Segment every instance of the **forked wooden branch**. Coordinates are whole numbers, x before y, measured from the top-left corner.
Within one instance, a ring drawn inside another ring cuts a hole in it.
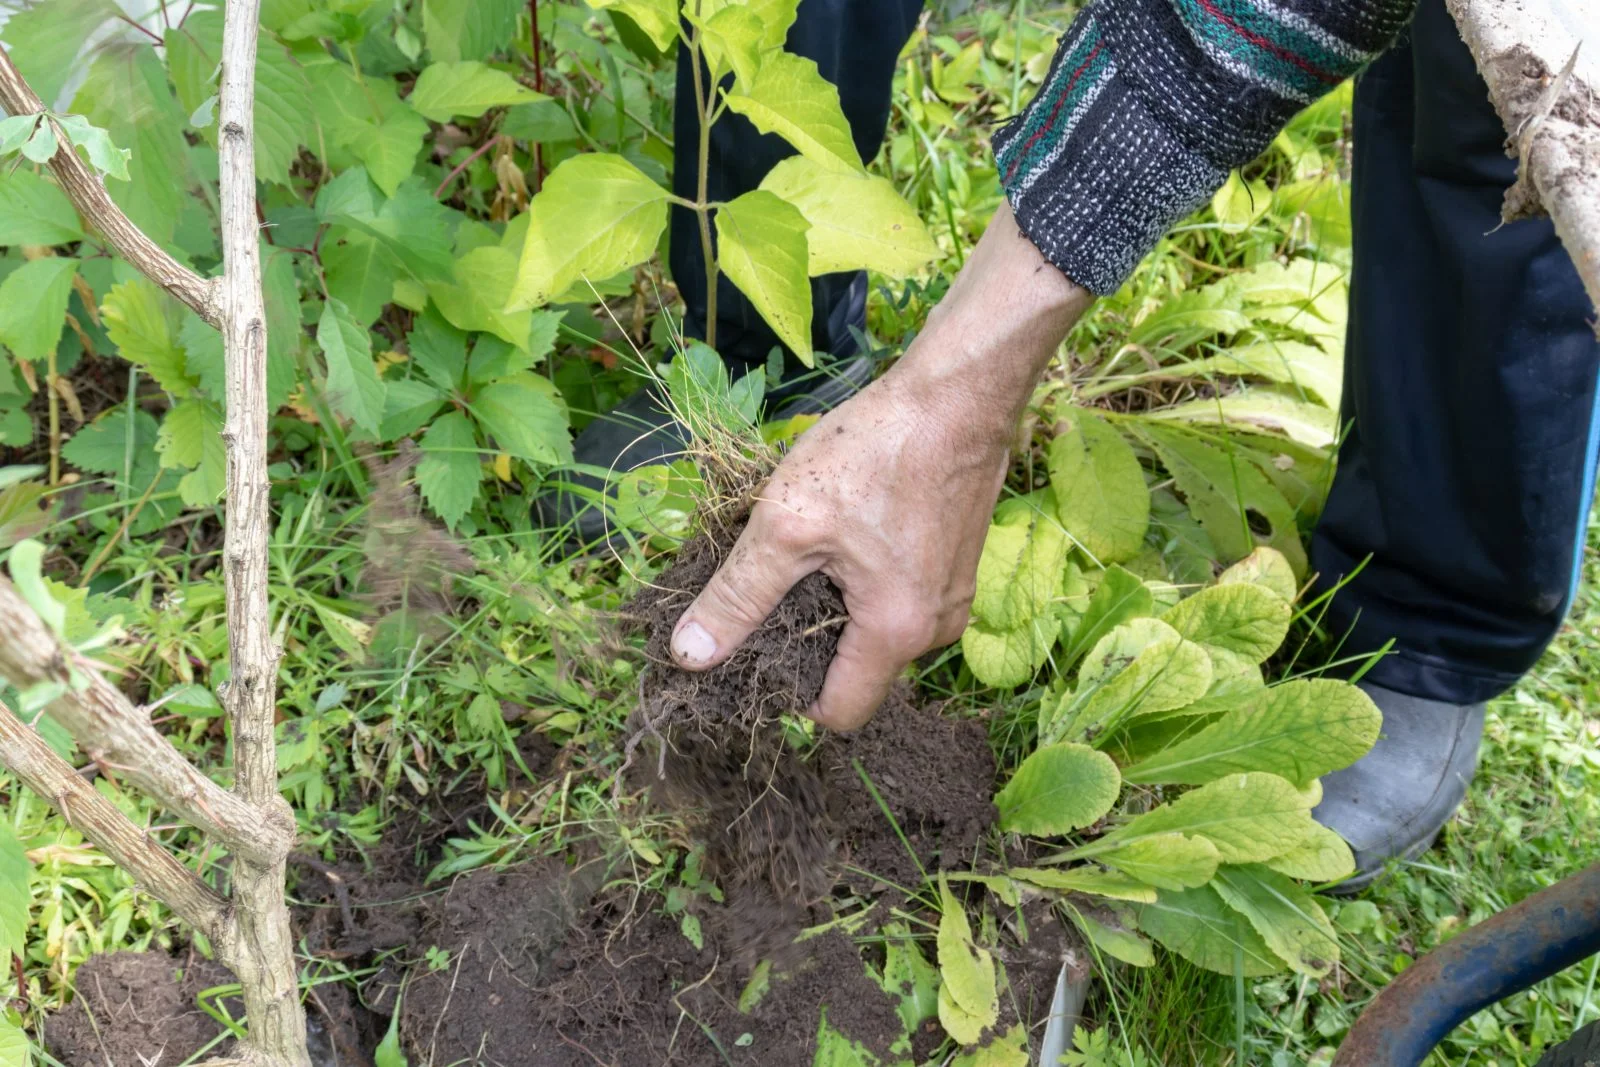
[[[151,796],[165,807],[238,856],[269,862],[292,847],[296,825],[280,813],[269,819],[243,799],[220,786],[185,760],[131,701],[104,677],[90,660],[63,644],[26,602],[10,581],[0,576],[0,676],[20,689],[55,683],[62,691],[46,708],[93,759]]]
[[[1518,183],[1508,192],[1504,211],[1508,220],[1538,213],[1540,207],[1549,214],[1584,283],[1593,304],[1600,313],[1600,9],[1590,0],[1445,0],[1488,85],[1490,97],[1509,133],[1508,144],[1520,162]]]
[[[221,326],[221,311],[217,283],[205,279],[178,262],[139,229],[111,199],[103,183],[78,156],[58,128],[59,149],[49,164],[60,185],[83,218],[101,233],[120,255],[214,326]],[[14,65],[4,47],[0,45],[0,106],[11,115],[26,115],[44,111],[44,104]]]
[[[70,826],[78,830],[121,867],[135,876],[141,886],[171,907],[183,919],[211,939],[224,963],[232,955],[233,927],[228,902],[129,820],[115,804],[98,792],[5,705],[0,702],[0,758],[28,787],[48,801]]]

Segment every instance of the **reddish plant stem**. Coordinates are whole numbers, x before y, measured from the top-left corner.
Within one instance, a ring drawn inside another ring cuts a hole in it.
[[[477,148],[464,160],[450,171],[435,190],[435,199],[442,197],[445,192],[454,180],[469,166],[497,144],[499,140],[499,136],[491,136],[485,143]]]
[[[530,38],[535,77],[535,89],[542,94],[545,90],[542,59],[542,40],[539,27],[539,0],[529,0],[529,6],[531,19]],[[534,162],[534,192],[538,193],[542,188],[543,170],[542,145],[536,142],[533,146]]]

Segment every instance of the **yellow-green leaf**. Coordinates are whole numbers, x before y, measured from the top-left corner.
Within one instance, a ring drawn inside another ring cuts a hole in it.
[[[937,998],[938,1017],[943,1028],[959,1044],[964,1046],[976,1044],[980,1039],[984,1030],[998,1020],[998,1009],[991,1015],[970,1013],[956,1003],[947,982],[939,987]]]
[[[1333,882],[1350,876],[1356,869],[1350,846],[1336,832],[1315,823],[1315,829],[1303,842],[1279,856],[1267,861],[1266,865],[1275,871],[1292,878],[1318,883]]]
[[[510,75],[478,61],[436,62],[426,68],[418,78],[407,101],[413,109],[426,118],[442,123],[458,116],[477,118],[493,107],[508,106],[548,99],[545,95],[520,84]]]
[[[1137,921],[1139,928],[1167,948],[1200,967],[1219,973],[1257,977],[1280,972],[1286,967],[1245,918],[1225,904],[1211,884],[1194,889],[1161,892],[1156,903],[1137,906]]]
[[[806,156],[793,156],[774,167],[760,185],[797,207],[812,227],[807,235],[809,274],[814,275],[866,268],[898,279],[919,270],[939,253],[917,213],[886,178],[825,167]]]
[[[629,17],[651,40],[658,50],[665,51],[678,35],[678,0],[585,0],[591,8],[618,11]]]
[[[223,417],[220,407],[210,400],[191,398],[176,404],[162,420],[156,447],[164,467],[188,468],[191,472],[179,481],[179,493],[185,504],[192,507],[204,506],[217,502],[225,488],[226,452],[221,436]]]
[[[1224,902],[1243,915],[1271,950],[1297,972],[1315,977],[1326,975],[1339,958],[1337,936],[1331,923],[1313,896],[1286,877],[1259,864],[1220,868],[1213,886]]]
[[[704,58],[710,69],[710,81],[717,82],[730,71],[734,74],[736,90],[748,87],[754,80],[759,64],[765,32],[759,16],[747,6],[730,4],[697,16],[687,6],[684,12],[685,18],[698,27]]]
[[[1024,1026],[1018,1023],[995,1037],[986,1045],[961,1053],[950,1062],[950,1067],[1028,1067],[1027,1034]]]
[[[1083,908],[1072,909],[1072,919],[1094,947],[1116,959],[1134,966],[1143,967],[1154,966],[1154,956],[1150,942],[1135,931],[1118,922],[1109,914],[1095,914]]]
[[[1079,736],[1125,723],[1129,719],[1182,707],[1204,696],[1213,679],[1211,660],[1200,645],[1185,640],[1159,619],[1136,618],[1117,627],[1099,641],[1086,658],[1080,671],[1077,689],[1071,700],[1063,703],[1060,719],[1046,726],[1050,736]]]
[[[1162,619],[1186,638],[1209,648],[1220,648],[1245,658],[1252,664],[1261,663],[1277,650],[1287,633],[1292,611],[1289,601],[1263,585],[1244,582],[1233,582],[1205,588],[1183,600],[1162,615]]]
[[[1125,771],[1128,781],[1146,784],[1199,784],[1230,774],[1254,771],[1267,772],[1302,786],[1331,771],[1349,766],[1372,748],[1381,730],[1382,715],[1371,699],[1354,684],[1330,679],[1301,679],[1255,692],[1244,703],[1201,730]]]
[[[839,102],[838,90],[820,74],[815,62],[787,52],[773,52],[764,57],[753,83],[742,93],[726,94],[729,109],[748,118],[762,133],[778,133],[802,154],[824,168],[863,174],[861,159]]]
[[[961,641],[963,657],[975,676],[986,685],[994,687],[1013,687],[1027,682],[1044,662],[1055,643],[1060,623],[1053,615],[1037,617],[1029,624],[1014,630],[995,629],[975,618],[969,622]]]
[[[1244,558],[1226,569],[1216,580],[1218,585],[1241,583],[1253,583],[1269,589],[1291,603],[1296,599],[1299,590],[1292,567],[1281,553],[1269,547],[1261,546]]]
[[[1067,868],[1012,868],[1007,873],[1014,879],[1041,888],[1084,893],[1118,900],[1150,904],[1158,898],[1155,888],[1115,871],[1108,871],[1086,866]]]
[[[174,318],[175,306],[173,300],[145,278],[135,278],[112,287],[101,304],[101,315],[109,337],[123,358],[139,366],[164,389],[176,397],[187,397],[198,383],[188,374],[186,353],[177,343]],[[4,298],[4,290],[0,288],[0,299]]]
[[[1220,229],[1225,233],[1241,233],[1267,212],[1272,203],[1272,191],[1266,183],[1257,179],[1244,180],[1238,171],[1234,171],[1212,197],[1212,210],[1218,221]]]
[[[1224,862],[1238,863],[1268,860],[1293,848],[1309,837],[1311,821],[1305,796],[1287,780],[1268,773],[1246,773],[1221,778],[1144,813],[1088,847],[1078,850],[1080,855],[1102,854],[1111,846],[1159,834],[1178,833],[1202,836],[1213,843]]]
[[[1002,629],[1018,629],[1045,612],[1060,592],[1070,546],[1052,514],[1043,514],[1027,498],[1002,504],[987,534],[978,567],[972,614],[989,626]]]
[[[1070,535],[1102,565],[1129,560],[1141,551],[1150,516],[1150,496],[1139,461],[1121,434],[1098,416],[1083,409],[1071,408],[1065,412],[1065,427],[1051,443],[1047,461],[1060,520]]]
[[[64,244],[81,239],[82,231],[76,211],[58,185],[27,168],[0,168],[0,245],[8,246]]]
[[[1177,890],[1193,888],[1206,884],[1215,874],[1221,858],[1216,846],[1206,837],[1173,832],[1156,834],[1132,839],[1096,856],[1099,861],[1115,868],[1140,881],[1162,889]]]
[[[4,1016],[0,1016],[0,1067],[29,1067],[32,1060],[30,1043],[25,1033]]]
[[[983,1020],[982,1026],[992,1026],[997,1016],[998,999],[994,964],[989,952],[973,943],[971,928],[963,906],[950,890],[947,881],[940,879],[940,919],[936,940],[942,985],[941,996],[945,996],[967,1016]],[[941,1004],[941,1020],[945,1013]]]
[[[1094,824],[1108,812],[1117,799],[1121,781],[1115,764],[1109,756],[1083,745],[1066,743],[1039,748],[1027,757],[995,799],[1002,829],[1036,835],[1059,835]]]
[[[715,216],[720,267],[749,299],[776,334],[806,364],[811,365],[811,292],[806,268],[808,223],[798,209],[771,193],[760,189],[745,193],[718,209]]]
[[[583,277],[597,282],[643,262],[653,254],[667,219],[667,192],[621,156],[597,153],[574,156],[556,167],[529,206],[527,230],[516,281],[505,311],[512,312],[547,304]]]

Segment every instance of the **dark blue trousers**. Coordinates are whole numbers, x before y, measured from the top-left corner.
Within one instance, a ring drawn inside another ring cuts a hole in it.
[[[1548,220],[1499,225],[1500,203],[1516,167],[1503,153],[1505,132],[1442,0],[1422,0],[1409,34],[1358,78],[1354,109],[1353,221],[1355,238],[1343,418],[1350,430],[1310,556],[1326,587],[1342,583],[1327,617],[1348,652],[1376,650],[1392,639],[1396,647],[1368,676],[1379,685],[1459,704],[1485,700],[1505,690],[1536,661],[1567,613],[1579,571],[1597,452],[1596,379],[1600,361],[1591,305]],[[803,0],[788,47],[812,59],[837,86],[864,160],[875,156],[887,125],[894,63],[920,12],[921,0]],[[712,130],[711,194],[724,200],[754,187],[788,148],[731,114]],[[850,327],[864,324],[865,278],[847,273],[814,280],[814,345],[821,352],[853,353]],[[719,349],[743,364],[761,363],[777,341],[751,306],[724,280],[718,294]],[[693,214],[679,210],[672,221],[671,266],[688,306],[690,333],[702,330],[706,287]],[[693,197],[698,126],[692,108],[679,107],[675,124],[678,192]],[[678,98],[694,98],[687,61],[679,63]]]

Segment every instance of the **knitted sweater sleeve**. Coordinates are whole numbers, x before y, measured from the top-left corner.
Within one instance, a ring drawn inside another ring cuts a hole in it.
[[[1328,91],[1382,51],[1410,17],[1415,0],[1096,0],[1073,20],[1041,89],[1028,108],[993,136],[999,175],[1022,231],[1069,278],[1099,295],[1114,292],[1155,242],[1219,188],[1231,170],[1258,156],[1296,111]]]

